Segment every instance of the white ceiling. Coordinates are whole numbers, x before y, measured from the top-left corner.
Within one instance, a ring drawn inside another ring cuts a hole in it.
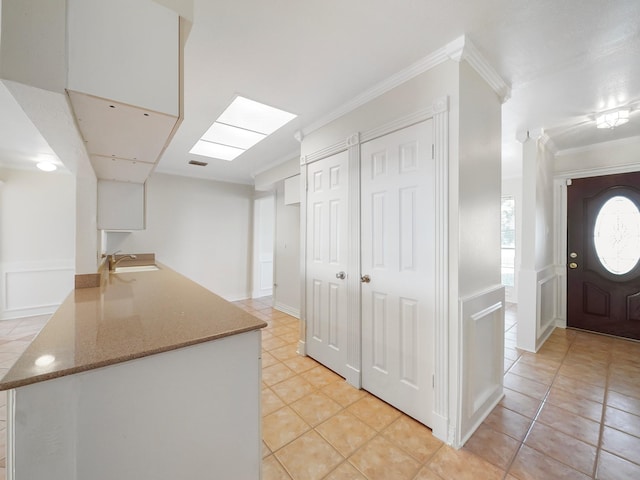
[[[159,163],[156,171],[252,184],[252,175],[280,162],[298,156],[299,145],[293,136],[366,90],[460,36],[466,35],[513,90],[503,107],[503,163],[505,176],[519,174],[520,146],[515,139],[518,131],[543,128],[559,151],[621,138],[640,136],[640,0],[400,0],[267,0],[193,0],[193,24],[184,53],[184,120]],[[207,167],[188,166],[188,160],[207,160],[187,152],[237,94],[298,114],[298,118],[232,162],[210,159]],[[633,108],[630,123],[612,130],[595,130],[594,113],[619,105],[629,105]],[[20,150],[8,135],[0,134],[0,149]],[[5,108],[4,92],[0,92],[0,108]],[[0,128],[7,120],[0,112]]]

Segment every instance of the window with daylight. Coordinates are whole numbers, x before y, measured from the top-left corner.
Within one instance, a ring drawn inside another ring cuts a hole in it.
[[[501,276],[503,285],[513,287],[515,283],[515,202],[513,196],[503,196],[501,204]]]

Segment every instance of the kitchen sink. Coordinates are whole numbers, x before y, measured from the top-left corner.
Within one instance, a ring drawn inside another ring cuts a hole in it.
[[[128,266],[116,267],[112,273],[132,273],[141,272],[156,271],[160,268],[155,265],[143,265],[141,266]]]

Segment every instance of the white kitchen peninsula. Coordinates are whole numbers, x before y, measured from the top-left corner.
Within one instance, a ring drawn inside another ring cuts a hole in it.
[[[8,390],[7,433],[7,478],[18,480],[49,480],[238,479],[260,479],[261,449],[260,419],[261,359],[261,330],[266,324],[168,268],[161,266],[158,271],[104,275],[101,287],[74,290],[0,383],[0,390]]]

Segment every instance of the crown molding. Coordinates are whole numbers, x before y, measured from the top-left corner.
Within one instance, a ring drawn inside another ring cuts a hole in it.
[[[363,105],[423,73],[449,60],[459,61],[466,60],[501,98],[504,103],[510,96],[511,89],[498,74],[467,37],[463,35],[419,60],[409,66],[363,92],[345,104],[309,125],[301,131],[301,137],[306,136],[324,126]]]
[[[471,41],[463,36],[464,43],[462,49],[461,56],[461,60],[465,60],[487,83],[496,93],[501,99],[503,103],[511,97],[511,88],[502,78]]]

